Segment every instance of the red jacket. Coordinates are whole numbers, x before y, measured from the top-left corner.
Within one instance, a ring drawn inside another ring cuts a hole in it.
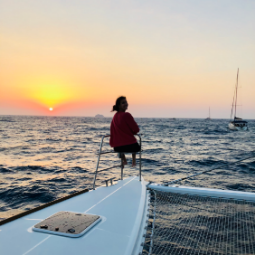
[[[137,142],[136,137],[135,139],[134,134],[136,134],[139,132],[139,128],[137,124],[131,114],[127,112],[117,112],[114,116],[111,123],[110,132],[111,135],[110,140],[110,146],[112,147],[116,147],[133,144]]]

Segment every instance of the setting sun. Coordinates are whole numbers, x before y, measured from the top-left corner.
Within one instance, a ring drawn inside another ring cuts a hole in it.
[[[53,111],[53,108],[49,108],[50,111]]]

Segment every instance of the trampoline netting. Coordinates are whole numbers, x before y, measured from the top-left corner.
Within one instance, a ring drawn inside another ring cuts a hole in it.
[[[174,193],[151,190],[151,201],[149,211],[149,220],[142,254],[158,254],[201,255],[208,254],[212,255],[221,254],[255,254],[255,203],[242,200],[227,199],[178,194]]]

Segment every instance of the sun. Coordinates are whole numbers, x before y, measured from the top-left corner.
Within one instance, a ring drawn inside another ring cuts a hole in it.
[[[53,111],[53,108],[49,108],[50,111]]]

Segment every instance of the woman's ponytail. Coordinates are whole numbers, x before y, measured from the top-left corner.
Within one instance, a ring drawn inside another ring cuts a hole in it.
[[[115,105],[113,105],[112,112],[114,111],[118,111],[118,107]]]

